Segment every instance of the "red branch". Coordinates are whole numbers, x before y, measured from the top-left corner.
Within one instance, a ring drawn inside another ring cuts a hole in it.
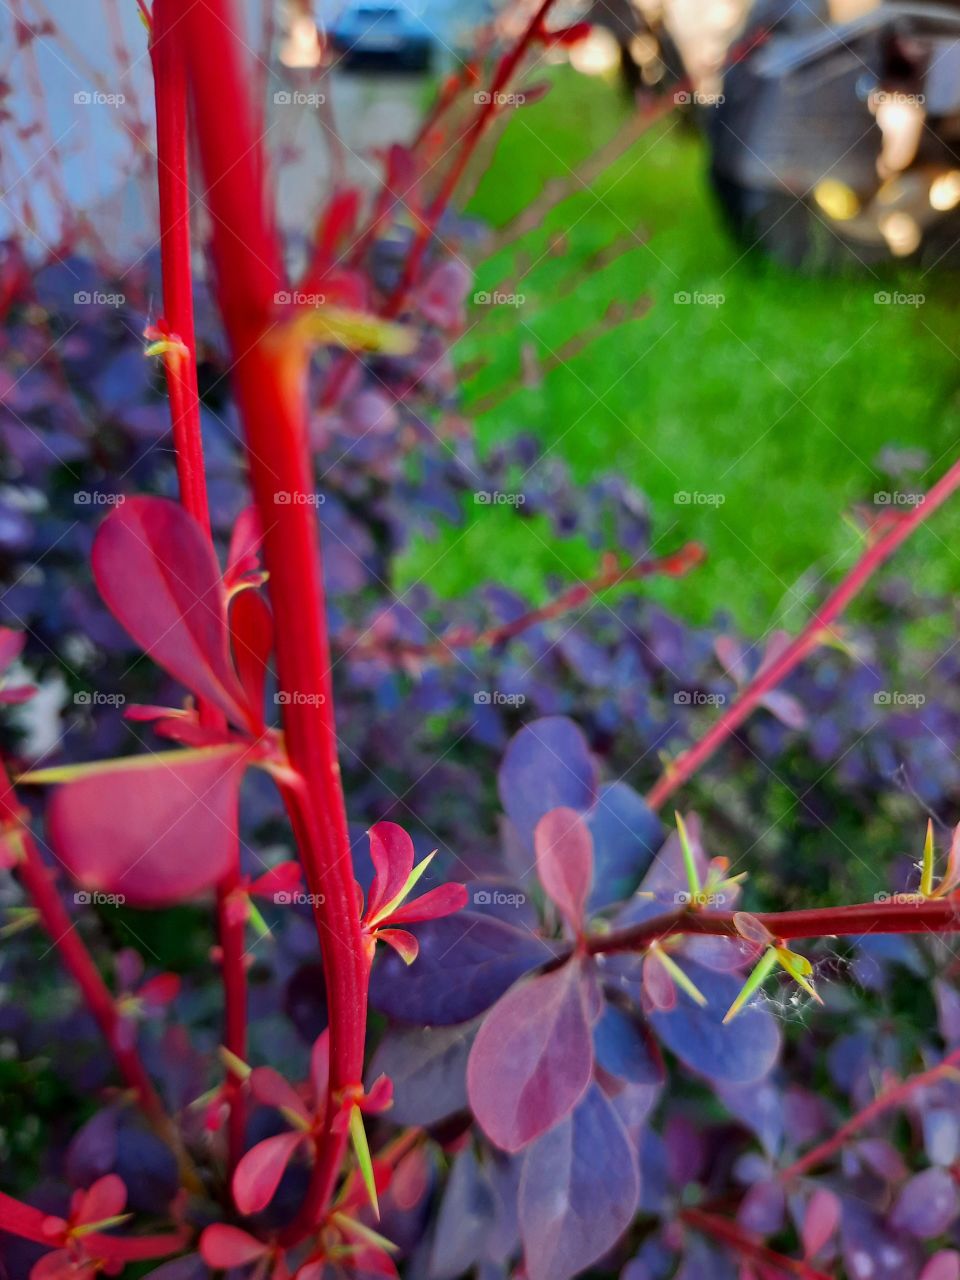
[[[958,459],[909,513],[897,517],[894,523],[872,543],[799,634],[769,667],[760,672],[705,735],[701,739],[672,762],[648,794],[647,801],[655,809],[659,809],[715,752],[744,722],[766,694],[779,685],[822,641],[834,622],[875,573],[914,531],[948,499],[960,485],[960,461]]]
[[[165,327],[175,346],[164,355],[181,503],[212,539],[201,430],[192,285],[187,118],[187,86],[184,50],[172,31],[176,18],[171,0],[154,0],[150,50],[154,76],[157,125],[157,157]],[[230,911],[230,900],[240,881],[239,847],[234,852],[231,870],[217,886],[217,912],[221,970],[225,1004],[224,1043],[241,1062],[247,1057],[247,996],[245,926],[241,913]],[[241,1078],[228,1075],[228,1159],[231,1170],[242,1156],[245,1139],[245,1108]],[[202,724],[226,732],[226,720],[217,707],[201,701],[199,711]]]
[[[488,93],[459,141],[455,158],[441,181],[439,188],[425,213],[418,219],[418,225],[398,283],[385,308],[386,316],[396,316],[402,309],[410,289],[417,279],[424,255],[455,190],[467,167],[482,136],[493,122],[501,106],[501,95],[541,30],[554,0],[541,0],[525,31],[499,63]]]
[[[316,513],[309,501],[314,491],[308,447],[306,388],[309,350],[292,326],[277,316],[277,294],[286,287],[272,211],[268,207],[262,122],[251,95],[251,77],[235,4],[228,0],[202,0],[183,9],[175,32],[185,48],[196,130],[212,220],[218,298],[234,358],[234,383],[245,431],[252,488],[265,533],[264,554],[276,624],[279,689],[290,694],[282,710],[284,734],[291,770],[285,798],[296,817],[296,831],[322,952],[330,1022],[330,1091],[326,1126],[319,1140],[312,1179],[295,1230],[305,1233],[318,1224],[331,1198],[348,1137],[331,1126],[345,1092],[362,1081],[366,1022],[368,971],[361,932],[337,750],[328,635]],[[293,496],[292,502],[277,504],[280,491]]]
[[[413,659],[441,664],[455,660],[458,648],[493,648],[506,643],[538,624],[555,619],[587,604],[602,591],[661,574],[672,577],[682,576],[704,561],[705,551],[699,543],[691,542],[669,556],[640,560],[623,569],[612,555],[607,556],[599,573],[590,581],[568,588],[553,600],[506,623],[484,629],[465,626],[452,629],[439,639],[431,643],[412,644],[379,640],[368,631],[342,634],[338,639],[339,647],[349,649],[354,658],[391,656],[400,659]]]
[[[727,1246],[743,1257],[759,1263],[786,1276],[799,1277],[803,1280],[831,1280],[830,1276],[804,1261],[787,1257],[768,1248],[755,1236],[742,1230],[738,1225],[729,1220],[697,1208],[687,1208],[680,1211],[680,1220],[696,1230]]]
[[[783,940],[842,936],[855,937],[870,934],[903,934],[960,932],[960,902],[957,897],[935,900],[912,899],[905,895],[900,899],[846,906],[753,914],[752,918],[758,921],[776,938]],[[701,911],[682,906],[637,924],[588,938],[584,946],[591,955],[642,950],[658,939],[678,934],[740,937],[736,919],[738,913],[723,911]]]
[[[940,1063],[924,1072],[915,1074],[885,1090],[844,1124],[829,1138],[780,1172],[779,1179],[786,1181],[802,1176],[827,1160],[842,1148],[846,1141],[885,1112],[906,1102],[913,1093],[922,1088],[933,1085],[946,1078],[960,1078],[960,1048],[947,1055]]]

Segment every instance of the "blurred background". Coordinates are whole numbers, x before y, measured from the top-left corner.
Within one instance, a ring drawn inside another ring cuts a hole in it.
[[[463,193],[467,213],[492,230],[470,253],[479,291],[523,298],[512,305],[475,306],[453,353],[465,385],[464,409],[484,446],[530,429],[584,480],[613,463],[648,494],[665,537],[673,527],[710,545],[711,573],[654,589],[696,621],[723,607],[751,630],[801,620],[811,591],[848,556],[858,539],[841,517],[854,506],[907,503],[957,449],[957,312],[951,301],[960,170],[953,148],[960,119],[960,9],[957,5],[719,0],[565,3],[551,20],[596,24],[586,42],[541,52],[518,108],[506,108]],[[249,40],[262,90],[283,222],[294,235],[306,228],[331,187],[350,182],[371,191],[379,179],[378,155],[391,141],[409,142],[437,85],[487,42],[523,25],[525,5],[498,10],[484,0],[354,0],[350,3],[247,0]],[[145,34],[134,3],[19,0],[6,14],[2,234],[19,235],[41,256],[59,244],[64,207],[83,214],[101,250],[122,269],[153,245],[155,220],[149,119],[151,84]],[[415,543],[400,565],[401,587],[423,579],[445,595],[462,594],[480,558],[494,577],[537,598],[551,572],[583,573],[590,554],[574,540],[560,545],[537,520],[468,510],[448,537]],[[907,550],[917,583],[938,593],[958,584],[954,517]],[[24,42],[17,22],[58,34]]]

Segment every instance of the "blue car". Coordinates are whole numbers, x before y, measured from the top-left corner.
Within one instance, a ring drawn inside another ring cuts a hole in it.
[[[351,69],[426,72],[431,66],[434,43],[433,35],[425,23],[403,5],[389,2],[373,3],[367,1],[347,5],[330,29],[330,42],[344,69]]]

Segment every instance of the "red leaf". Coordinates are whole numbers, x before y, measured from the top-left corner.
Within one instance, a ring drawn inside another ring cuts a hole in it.
[[[366,915],[370,919],[397,897],[404,888],[413,868],[415,852],[412,840],[403,828],[393,822],[381,822],[374,825],[369,832],[371,857],[375,871],[369,894]]]
[[[135,498],[115,508],[101,526],[94,541],[92,557],[93,574],[105,603],[134,640],[161,666],[194,693],[218,705],[236,725],[249,726],[245,697],[232,665],[229,651],[225,593],[216,557],[199,524],[177,502],[156,498]]]
[[[179,993],[181,985],[181,981],[178,975],[171,973],[162,973],[149,980],[141,986],[137,994],[139,999],[146,1004],[154,1008],[161,1008],[171,1003]]]
[[[300,865],[296,860],[288,860],[273,867],[257,878],[251,884],[249,890],[252,895],[272,899],[276,893],[286,892],[290,893],[302,884],[302,873]]]
[[[122,1179],[113,1173],[97,1179],[87,1190],[75,1193],[74,1200],[77,1208],[71,1215],[71,1226],[94,1224],[115,1217],[123,1212],[127,1198],[127,1191]]]
[[[664,966],[660,964],[654,955],[650,953],[643,961],[641,981],[647,1009],[656,1009],[662,1011],[670,1011],[677,1003],[677,993],[675,984]]]
[[[262,1104],[281,1110],[289,1110],[309,1122],[310,1114],[302,1098],[288,1081],[274,1069],[267,1067],[260,1067],[253,1070],[249,1082],[252,1095]]]
[[[369,1114],[377,1114],[390,1108],[393,1103],[393,1085],[391,1080],[386,1074],[381,1074],[361,1099],[358,1104],[362,1112]]]
[[[446,883],[400,906],[386,918],[383,923],[390,926],[420,922],[447,916],[463,909],[467,902],[467,891],[464,885],[457,883]]]
[[[52,844],[69,872],[85,887],[119,895],[137,906],[159,906],[183,901],[213,886],[227,872],[236,856],[238,796],[246,748],[242,745],[227,745],[191,751],[173,751],[69,769],[70,780],[56,790],[48,808],[48,829]],[[26,776],[31,781],[56,781],[65,771],[54,770]]]
[[[478,1123],[497,1146],[515,1153],[567,1116],[589,1085],[593,1064],[592,1044],[581,968],[572,961],[553,972],[517,983],[493,1008],[480,1028],[469,1058],[467,1075],[468,1097]]]
[[[99,1265],[93,1262],[76,1262],[70,1250],[63,1249],[47,1254],[36,1262],[30,1272],[30,1280],[95,1280],[99,1270]]]
[[[840,1222],[841,1210],[840,1202],[835,1194],[823,1187],[815,1190],[806,1207],[801,1233],[805,1258],[810,1259],[815,1257],[835,1233]]]
[[[924,1267],[919,1280],[960,1280],[960,1253],[952,1249],[940,1250],[931,1257]]]
[[[548,30],[542,26],[537,33],[538,38],[548,47],[552,45],[570,46],[579,42],[591,35],[592,27],[590,23],[582,21],[566,27],[553,30]]]
[[[258,724],[262,724],[264,696],[269,660],[274,641],[273,617],[269,605],[258,591],[246,588],[233,598],[229,612],[233,655],[237,672],[251,715],[255,716]]]
[[[259,553],[263,537],[261,521],[256,506],[252,505],[244,509],[237,518],[233,528],[228,553],[224,584],[228,591],[234,589],[249,575],[257,572],[260,567]]]
[[[223,1224],[214,1224],[205,1229],[200,1237],[199,1250],[202,1258],[210,1266],[216,1268],[231,1268],[240,1266],[262,1257],[268,1253],[270,1246],[256,1239],[241,1229]]]
[[[26,639],[26,633],[22,631],[17,631],[4,627],[0,627],[0,672],[4,672],[19,656],[23,649]]]
[[[234,1200],[239,1211],[248,1215],[263,1210],[273,1197],[289,1162],[298,1147],[304,1140],[306,1135],[302,1132],[289,1132],[270,1137],[255,1145],[240,1159],[234,1174],[232,1186]]]
[[[417,938],[406,930],[387,928],[377,930],[377,938],[392,947],[400,956],[407,965],[413,964],[419,952],[419,944]]]
[[[330,200],[325,210],[318,230],[315,251],[318,261],[326,262],[334,258],[341,241],[354,235],[361,199],[361,193],[357,187],[345,187],[336,191]]]
[[[593,850],[591,834],[580,816],[574,809],[562,807],[547,812],[538,822],[534,834],[538,876],[546,892],[575,931],[580,932],[583,926],[585,906],[592,882]]]

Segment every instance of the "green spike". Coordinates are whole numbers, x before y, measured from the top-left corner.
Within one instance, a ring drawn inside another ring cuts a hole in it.
[[[251,899],[248,899],[247,907],[248,913],[248,919],[256,934],[261,938],[272,936],[272,932],[259,909]]]
[[[219,1056],[230,1074],[244,1081],[248,1078],[252,1070],[250,1066],[225,1046],[221,1045],[219,1049]]]
[[[374,1213],[378,1221],[380,1217],[379,1206],[372,1160],[364,1127],[362,1113],[355,1104],[350,1111],[349,1130],[355,1154]]]
[[[399,1249],[396,1244],[356,1219],[350,1217],[344,1213],[339,1211],[332,1214],[332,1221],[338,1225],[344,1232],[353,1235],[369,1244],[386,1252],[395,1253]]]
[[[775,948],[777,960],[781,966],[797,984],[819,1003],[823,1003],[820,997],[808,979],[813,971],[812,965],[808,959],[784,947]]]
[[[656,946],[650,948],[650,955],[656,957],[676,984],[690,996],[700,1007],[707,1007],[707,999],[699,990],[690,978],[682,969],[662,948]]]
[[[750,998],[760,987],[779,962],[776,948],[769,948],[762,956],[753,970],[747,978],[743,987],[723,1019],[724,1025],[733,1020]]]
[[[679,812],[675,812],[675,817],[680,840],[685,870],[692,904],[696,904],[699,900],[701,895],[701,886],[695,858],[684,821]]]
[[[123,1213],[106,1218],[96,1222],[82,1224],[71,1229],[71,1235],[80,1237],[91,1234],[105,1231],[115,1226],[120,1225],[128,1221],[134,1216],[130,1213]]]
[[[928,819],[927,828],[922,857],[922,868],[920,890],[921,895],[926,898],[932,895],[934,887],[934,837],[932,820]]]
[[[33,907],[13,907],[8,909],[8,922],[0,928],[0,939],[6,939],[27,930],[40,920],[39,912]]]
[[[436,855],[436,849],[414,867],[403,887],[397,895],[378,912],[376,918],[368,923],[373,924],[388,917],[410,894]]]

